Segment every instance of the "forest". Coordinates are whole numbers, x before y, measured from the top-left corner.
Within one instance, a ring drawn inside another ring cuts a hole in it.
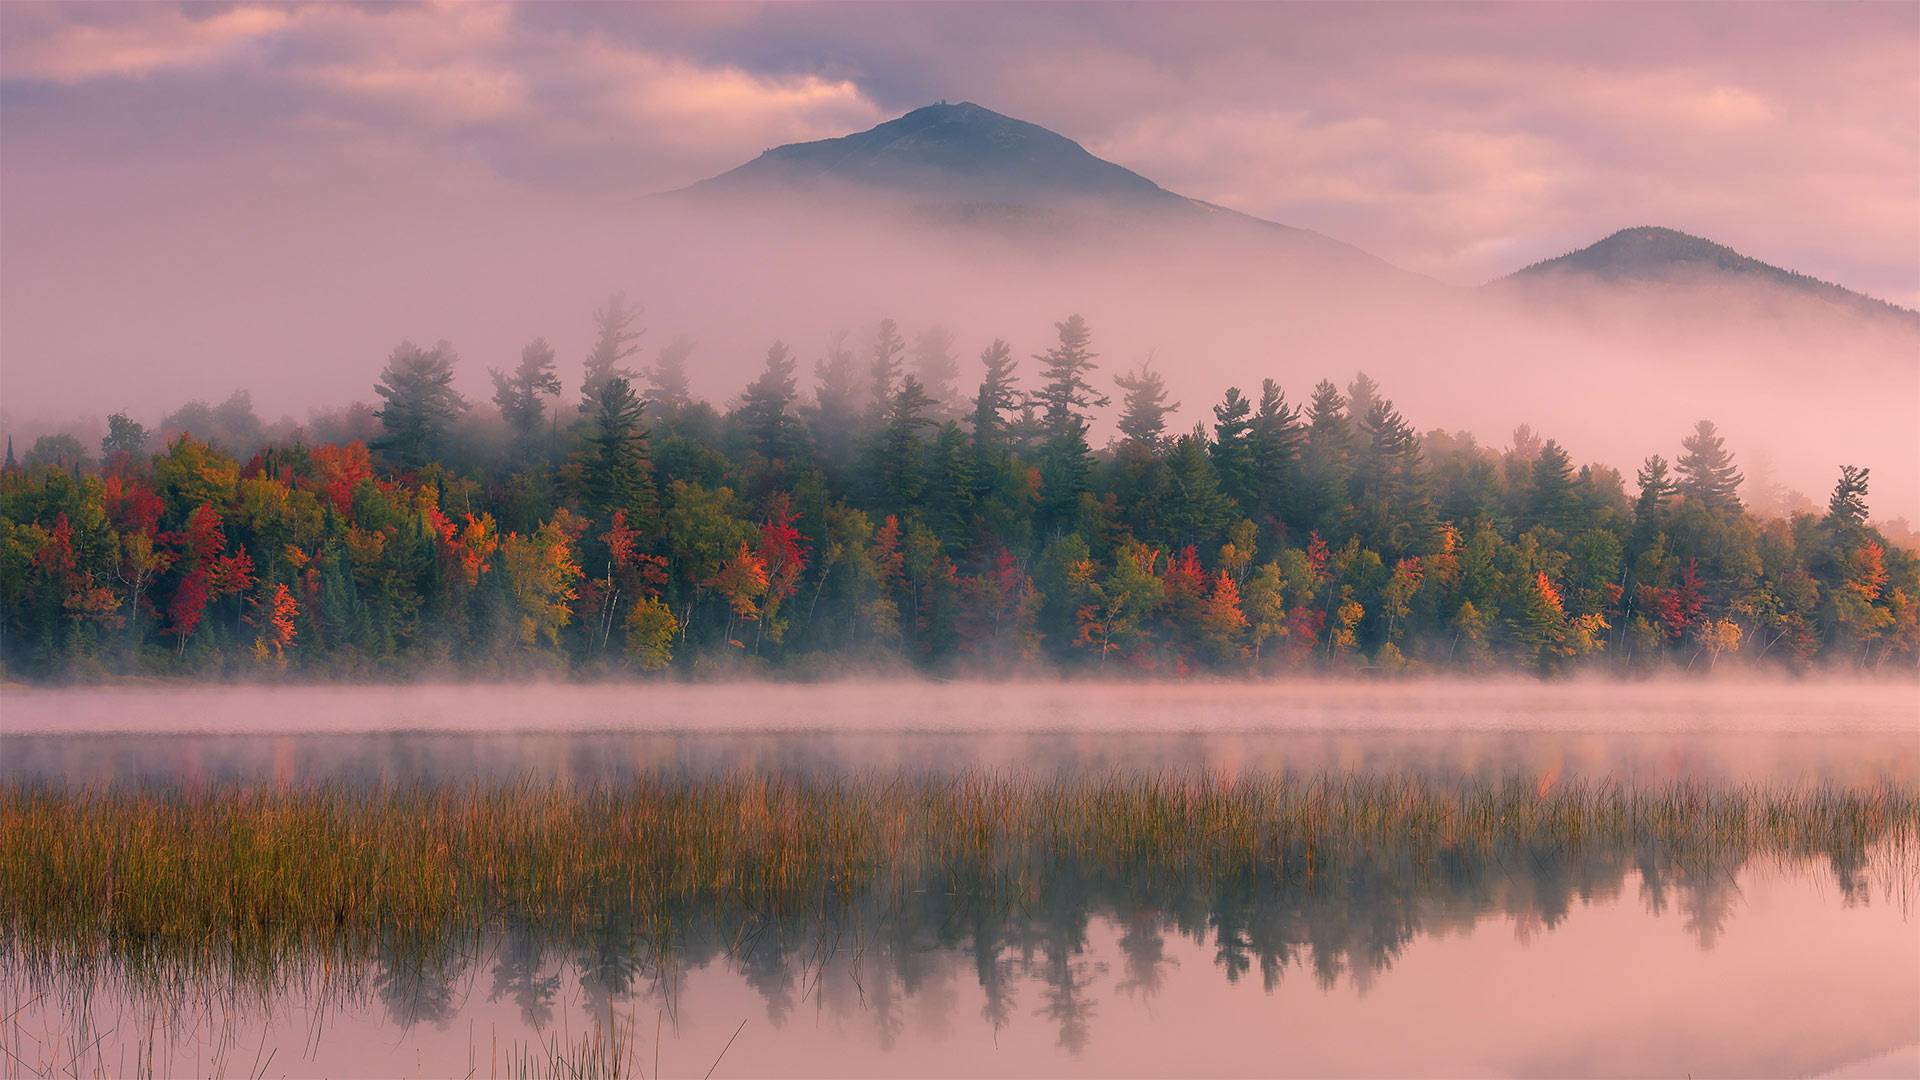
[[[468,402],[456,389],[456,350],[400,343],[377,376],[377,402],[315,415],[309,425],[262,425],[243,393],[221,406],[190,402],[152,430],[117,412],[97,450],[73,435],[45,435],[0,471],[0,652],[8,676],[42,681],[151,676],[276,679],[680,675],[828,677],[873,672],[955,675],[1264,676],[1309,672],[1704,672],[1725,664],[1911,670],[1920,664],[1920,561],[1868,522],[1869,469],[1841,466],[1828,503],[1763,512],[1744,503],[1742,467],[1707,419],[1627,477],[1607,464],[1577,464],[1559,443],[1522,426],[1502,451],[1459,431],[1418,431],[1371,378],[1319,382],[1293,401],[1277,382],[1227,390],[1189,429],[1151,362],[1105,377],[1088,323],[1074,315],[1028,360],[997,339],[978,356],[978,388],[967,394],[952,332],[930,326],[908,338],[894,322],[830,338],[802,391],[802,357],[776,341],[756,377],[725,410],[690,393],[695,345],[685,337],[642,351],[641,309],[616,295],[595,311],[595,341],[569,394],[551,347],[537,340],[492,377],[491,403]],[[1117,406],[1117,436],[1092,446],[1093,421]]]

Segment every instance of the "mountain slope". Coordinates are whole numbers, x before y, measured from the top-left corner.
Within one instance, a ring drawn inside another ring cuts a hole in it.
[[[1620,230],[1589,246],[1524,268],[1493,284],[1502,285],[1589,280],[1609,284],[1657,285],[1704,282],[1775,287],[1864,314],[1920,320],[1920,313],[1752,258],[1723,245],[1673,229],[1645,226]]]
[[[752,161],[686,189],[707,194],[836,184],[884,190],[918,198],[983,203],[1042,204],[1066,201],[1097,200],[1143,207],[1173,207],[1187,202],[1136,173],[1092,155],[1074,141],[1042,127],[999,114],[969,102],[928,105],[863,132],[832,139],[786,145],[768,150]]]
[[[1148,234],[1248,260],[1250,266],[1276,262],[1391,276],[1401,281],[1433,284],[1359,249],[1316,232],[1272,222],[1171,192],[1137,173],[1095,156],[1069,137],[969,102],[940,102],[851,135],[773,148],[746,164],[666,196],[712,205],[830,208],[870,216],[883,209],[902,211],[916,222],[1004,236],[1110,238]]]

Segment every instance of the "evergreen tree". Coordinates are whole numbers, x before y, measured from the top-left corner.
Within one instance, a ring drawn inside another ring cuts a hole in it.
[[[1251,505],[1244,508],[1259,518],[1294,517],[1299,513],[1299,466],[1306,435],[1299,423],[1299,411],[1289,407],[1280,386],[1270,378],[1263,382],[1260,404],[1253,418],[1250,439],[1254,480],[1250,491]]]
[[[1743,479],[1714,424],[1702,419],[1696,424],[1694,433],[1683,440],[1684,453],[1677,464],[1679,475],[1677,490],[1688,499],[1715,510],[1737,510],[1741,506],[1737,492]]]
[[[149,436],[144,426],[132,420],[123,412],[115,412],[108,417],[109,431],[101,443],[102,459],[109,462],[118,454],[125,454],[131,460],[138,460],[145,452]]]
[[[988,451],[1004,449],[1009,442],[1007,434],[1008,416],[1019,402],[1019,394],[1014,385],[1018,362],[1012,358],[1010,346],[1004,340],[996,338],[982,353],[980,358],[985,371],[974,402],[973,435],[977,458]]]
[[[448,430],[469,405],[452,387],[455,356],[451,345],[443,341],[430,350],[423,350],[409,342],[403,342],[392,352],[375,391],[386,403],[373,414],[385,431],[372,447],[386,454],[405,468],[419,468],[432,462],[440,455]]]
[[[1123,373],[1115,377],[1116,385],[1123,391],[1122,414],[1117,426],[1125,437],[1149,449],[1157,449],[1163,439],[1168,415],[1181,407],[1178,402],[1167,404],[1166,399],[1168,395],[1163,377],[1152,369],[1152,359],[1150,355],[1136,373]]]
[[[1356,525],[1365,544],[1389,557],[1412,553],[1423,544],[1434,520],[1417,434],[1388,400],[1374,396],[1367,413],[1358,425],[1365,448],[1354,469],[1351,484]]]
[[[1555,441],[1549,439],[1542,447],[1531,471],[1528,499],[1528,517],[1532,523],[1545,525],[1568,534],[1577,508],[1574,494],[1574,472],[1569,454]]]
[[[7,437],[5,457],[3,466],[6,470],[10,471],[18,468],[18,463],[14,451],[12,435],[10,433]]]
[[[688,336],[681,334],[674,337],[659,350],[654,364],[646,373],[651,392],[651,399],[657,409],[667,413],[675,413],[693,404],[687,366],[696,343]]]
[[[518,364],[510,376],[497,369],[489,369],[495,391],[493,400],[523,448],[541,426],[545,417],[546,397],[557,396],[561,391],[561,384],[555,372],[555,353],[545,339],[537,339],[524,347]]]
[[[1106,406],[1110,399],[1096,392],[1087,380],[1098,356],[1090,350],[1091,333],[1083,317],[1076,314],[1057,324],[1057,346],[1035,357],[1042,365],[1043,387],[1036,396],[1043,412],[1041,422],[1044,441],[1041,452],[1042,505],[1040,518],[1043,530],[1062,530],[1077,516],[1080,496],[1087,490],[1092,455],[1086,437],[1089,426],[1087,410]]]
[[[877,326],[869,364],[870,408],[875,420],[883,420],[892,407],[902,366],[901,356],[905,346],[893,319],[883,319]]]
[[[932,448],[930,476],[925,498],[927,524],[949,549],[960,549],[968,540],[975,494],[976,479],[969,439],[957,422],[949,421],[940,427]]]
[[[797,365],[784,343],[776,341],[767,350],[763,371],[746,389],[736,415],[744,433],[755,450],[767,461],[784,461],[794,459],[801,447],[801,429],[791,407],[796,395],[795,372]]]
[[[1211,549],[1234,516],[1233,502],[1224,492],[1202,428],[1197,429],[1174,440],[1146,498],[1148,506],[1144,518],[1149,524],[1151,539],[1170,546],[1195,545]]]
[[[877,442],[874,470],[880,504],[891,513],[903,515],[914,507],[924,488],[925,476],[920,430],[936,423],[929,415],[934,403],[925,393],[915,376],[907,375],[895,393]]]
[[[959,373],[958,358],[953,354],[954,334],[942,326],[933,325],[916,335],[910,354],[911,366],[928,397],[935,402],[935,414],[945,417],[957,414],[958,394],[956,384]]]
[[[848,346],[846,333],[835,333],[829,340],[824,358],[815,364],[816,382],[813,440],[822,462],[831,473],[839,474],[851,467],[856,449],[862,391],[854,353]]]
[[[1830,498],[1828,509],[1828,519],[1837,525],[1856,529],[1865,527],[1868,516],[1868,508],[1866,500],[1870,470],[1849,465],[1842,465],[1840,477]]]
[[[1304,527],[1330,539],[1337,539],[1344,535],[1349,482],[1353,466],[1351,425],[1345,410],[1346,401],[1332,382],[1322,379],[1315,387],[1307,408],[1308,425],[1302,467],[1301,517]]]
[[[623,294],[616,292],[593,314],[596,331],[595,342],[584,363],[579,411],[591,417],[598,409],[599,395],[610,382],[617,379],[631,380],[636,374],[622,364],[638,352],[637,342],[645,330],[634,325],[643,312],[637,305],[630,305]]]
[[[635,394],[628,378],[617,377],[603,385],[597,397],[597,407],[587,439],[587,457],[582,469],[586,509],[600,523],[610,522],[615,511],[626,511],[628,524],[645,533],[657,518],[658,504],[653,478],[647,430],[642,425],[644,402]]]
[[[1252,438],[1252,402],[1244,396],[1238,387],[1228,387],[1222,404],[1214,406],[1215,434],[1210,453],[1223,490],[1244,513],[1252,509],[1258,499],[1254,490],[1256,471]]]

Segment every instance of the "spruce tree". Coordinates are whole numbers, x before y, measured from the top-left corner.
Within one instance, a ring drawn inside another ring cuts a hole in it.
[[[1677,464],[1679,474],[1678,491],[1687,498],[1715,510],[1738,510],[1741,506],[1737,491],[1743,479],[1714,424],[1702,419],[1696,424],[1694,433],[1683,440],[1684,453]]]
[[[976,477],[969,439],[957,422],[949,421],[940,427],[932,448],[930,475],[925,499],[927,524],[949,549],[960,550],[968,541],[975,495]]]
[[[1257,518],[1293,518],[1299,511],[1299,466],[1306,435],[1299,423],[1299,411],[1288,406],[1283,392],[1275,380],[1265,379],[1263,383],[1260,403],[1254,415],[1250,437],[1254,478],[1251,495]]]
[[[745,390],[736,416],[751,446],[767,461],[792,460],[801,450],[801,428],[791,407],[796,395],[795,362],[784,342],[775,341],[767,350],[763,371]]]
[[[651,392],[651,399],[656,409],[669,413],[677,412],[693,404],[687,366],[696,343],[688,335],[677,335],[659,350],[655,362],[646,373]]]
[[[1344,535],[1349,482],[1353,466],[1351,452],[1352,438],[1345,400],[1332,382],[1322,379],[1315,387],[1307,408],[1308,424],[1302,467],[1303,490],[1300,501],[1304,526],[1331,541]]]
[[[861,408],[862,388],[854,352],[848,345],[846,333],[837,333],[829,338],[825,356],[814,365],[817,381],[813,419],[813,442],[824,466],[833,474],[842,473],[852,466],[856,450]]]
[[[920,430],[936,423],[929,415],[934,403],[919,385],[917,377],[908,374],[894,395],[875,445],[874,474],[880,505],[891,513],[902,515],[913,509],[924,488],[925,476]]]
[[[1531,471],[1528,499],[1528,516],[1532,523],[1545,525],[1564,533],[1568,531],[1576,509],[1574,493],[1574,472],[1569,454],[1555,440],[1548,440],[1541,448]]]
[[[642,425],[644,403],[633,390],[629,378],[617,377],[602,385],[586,439],[586,454],[582,470],[586,510],[602,525],[610,521],[614,512],[625,510],[631,527],[649,532],[658,512],[648,440],[649,433]]]
[[[1215,428],[1210,454],[1223,489],[1244,514],[1252,512],[1257,501],[1254,490],[1255,476],[1255,462],[1251,436],[1253,426],[1251,401],[1244,396],[1238,387],[1228,387],[1221,404],[1214,406]]]
[[[1009,343],[997,338],[979,356],[985,371],[976,396],[973,420],[973,437],[977,459],[987,452],[1007,448],[1007,416],[1018,405],[1020,396],[1014,385],[1018,362],[1013,359]]]
[[[1089,423],[1087,410],[1106,406],[1110,399],[1096,392],[1088,381],[1098,355],[1090,350],[1091,333],[1083,317],[1076,314],[1057,324],[1057,346],[1035,357],[1042,365],[1042,388],[1035,397],[1042,408],[1041,497],[1040,527],[1047,531],[1064,529],[1077,516],[1080,496],[1087,490],[1092,455],[1086,439]]]

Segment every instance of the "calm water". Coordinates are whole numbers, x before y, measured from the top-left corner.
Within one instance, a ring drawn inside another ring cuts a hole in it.
[[[1015,904],[937,892],[801,920],[696,919],[664,950],[613,918],[563,941],[508,927],[417,953],[318,957],[276,972],[170,981],[165,971],[7,969],[0,976],[0,1075],[500,1075],[617,1048],[634,1076],[899,1075],[1920,1075],[1920,885],[1912,853],[1875,850],[1783,860],[1710,860],[1676,867],[1652,852],[1523,850],[1480,862],[1418,867],[1383,858],[1340,880],[1124,888],[1058,867]],[[1564,687],[1091,688],[927,687],[581,690],[8,693],[0,710],[0,782],[58,785],[361,782],[542,778],[613,784],[636,774],[937,772],[984,767],[1021,776],[1093,771],[1415,773],[1442,778],[1678,780],[1755,785],[1920,783],[1920,703],[1911,687]]]

